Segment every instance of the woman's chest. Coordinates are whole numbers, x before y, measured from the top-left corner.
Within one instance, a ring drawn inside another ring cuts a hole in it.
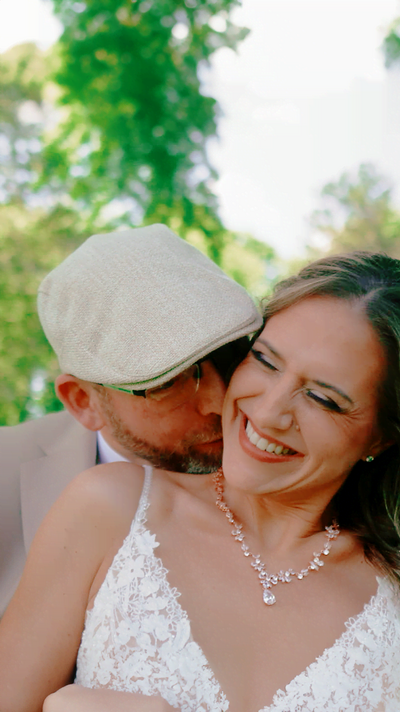
[[[117,556],[96,599],[93,611],[89,614],[80,652],[78,668],[78,681],[87,686],[102,686],[151,694],[162,694],[168,701],[183,710],[225,710],[230,700],[230,710],[255,712],[272,703],[274,693],[296,677],[296,695],[315,688],[324,679],[327,685],[319,691],[326,696],[330,675],[333,687],[345,690],[348,683],[356,689],[352,659],[360,662],[360,641],[356,637],[345,646],[336,644],[327,659],[318,661],[319,670],[303,671],[328,646],[332,646],[332,610],[317,605],[317,599],[306,595],[306,587],[299,589],[295,605],[288,598],[289,586],[283,586],[273,611],[262,603],[261,588],[255,587],[239,569],[236,580],[230,572],[230,587],[213,577],[200,556],[196,562],[197,576],[192,578],[190,568],[186,571],[185,588],[181,597],[177,588],[177,577],[166,571],[160,559],[154,556],[155,538],[145,530],[138,538],[136,549],[123,556]],[[365,652],[363,647],[364,667],[377,660],[371,649],[370,622],[364,621],[360,628],[360,635],[368,644]],[[297,707],[303,710],[336,710],[331,699],[331,707]],[[272,706],[273,711],[289,708]],[[347,655],[347,669],[342,668]]]
[[[277,602],[270,607],[263,602],[263,592],[257,574],[246,559],[225,558],[222,572],[218,575],[218,561],[212,562],[203,554],[199,553],[191,562],[186,559],[184,567],[169,571],[168,579],[181,593],[179,600],[181,606],[188,613],[193,637],[203,650],[216,677],[230,702],[231,712],[256,711],[272,704],[277,689],[283,689],[306,669],[339,639],[346,630],[345,621],[358,615],[376,591],[377,585],[375,575],[364,577],[363,588],[353,595],[347,595],[345,579],[339,582],[335,576],[323,576],[317,573],[305,580],[275,585],[274,592]]]

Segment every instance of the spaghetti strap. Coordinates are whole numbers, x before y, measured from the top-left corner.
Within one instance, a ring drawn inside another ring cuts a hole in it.
[[[153,467],[150,465],[143,465],[145,472],[144,482],[137,510],[132,524],[135,525],[144,524],[146,520],[146,513],[149,506],[149,495],[152,479]]]

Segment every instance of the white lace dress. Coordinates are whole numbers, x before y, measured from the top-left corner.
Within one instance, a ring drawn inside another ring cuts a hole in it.
[[[153,534],[146,529],[146,514],[151,478],[151,468],[147,466],[144,486],[138,509],[129,534],[118,552],[96,597],[93,609],[88,611],[78,657],[76,682],[88,688],[105,688],[163,696],[167,702],[185,712],[223,712],[229,709],[229,704],[200,647],[193,639],[188,616],[178,602],[179,592],[168,584],[166,569],[153,552],[158,545]],[[277,691],[271,704],[258,712],[400,712],[400,601],[394,588],[382,578],[377,593],[358,616],[346,621],[346,630],[337,641],[282,690]]]

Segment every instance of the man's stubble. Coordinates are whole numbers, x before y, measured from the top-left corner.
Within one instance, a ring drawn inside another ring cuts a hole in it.
[[[178,444],[178,448],[158,448],[147,441],[136,436],[115,413],[105,388],[101,394],[101,399],[103,412],[108,421],[113,438],[128,452],[133,453],[136,457],[145,459],[155,467],[176,472],[184,472],[190,474],[208,474],[217,470],[222,465],[222,445],[218,452],[210,453],[204,452],[204,445],[200,445],[209,441],[222,439],[221,417],[215,413],[212,421],[207,428],[207,432],[203,432],[191,438],[185,438]]]

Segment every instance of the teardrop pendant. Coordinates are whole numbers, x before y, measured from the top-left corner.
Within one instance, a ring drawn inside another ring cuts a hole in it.
[[[266,605],[272,605],[276,602],[276,598],[274,594],[266,587],[264,587],[263,592],[263,600]]]

